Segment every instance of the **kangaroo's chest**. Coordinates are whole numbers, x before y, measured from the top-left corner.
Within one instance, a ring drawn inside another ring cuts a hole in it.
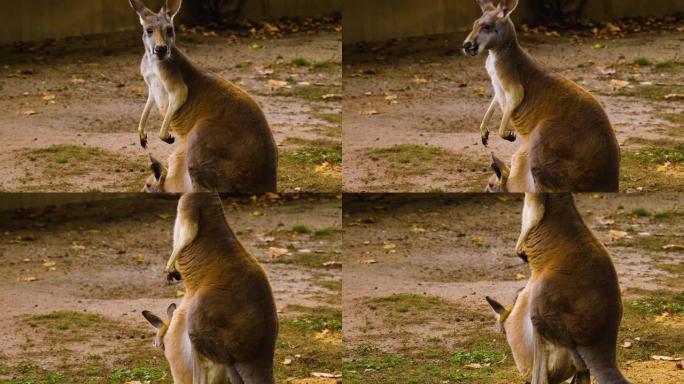
[[[503,109],[506,103],[506,96],[502,81],[497,70],[496,66],[497,56],[491,51],[486,61],[486,69],[492,83],[497,101],[501,109]]]
[[[157,67],[153,65],[143,65],[142,74],[148,87],[148,91],[153,98],[158,109],[163,116],[165,114],[169,103],[169,95],[167,91],[163,80]]]

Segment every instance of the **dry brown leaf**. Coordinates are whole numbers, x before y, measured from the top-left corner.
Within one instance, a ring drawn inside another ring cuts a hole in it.
[[[684,245],[680,244],[670,244],[662,246],[662,249],[666,251],[679,250],[684,250]]]
[[[650,357],[652,360],[661,361],[669,361],[674,362],[681,361],[684,359],[682,358],[678,358],[667,356],[654,355]]]
[[[269,79],[268,81],[268,85],[272,92],[283,88],[287,86],[288,83],[285,81]]]
[[[376,260],[372,259],[363,259],[359,261],[359,264],[368,265],[376,264],[377,262]]]
[[[624,238],[628,236],[628,233],[624,231],[614,230],[610,230],[608,234],[611,240],[618,240]]]
[[[312,372],[311,375],[312,377],[321,378],[342,378],[342,375],[340,374],[325,373],[319,372]]]
[[[342,263],[338,261],[330,261],[322,263],[324,264],[322,265],[327,268],[342,268]]]
[[[363,116],[370,116],[377,115],[380,113],[376,110],[370,109],[372,110],[362,110],[360,114]]]
[[[271,258],[276,258],[285,255],[289,252],[288,249],[275,247],[269,247],[268,252]]]
[[[27,116],[31,116],[36,114],[38,113],[34,110],[23,110],[19,112],[20,115]]]

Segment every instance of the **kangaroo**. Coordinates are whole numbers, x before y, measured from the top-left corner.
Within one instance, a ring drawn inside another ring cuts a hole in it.
[[[171,304],[167,310],[168,322],[164,322],[162,319],[148,311],[143,311],[142,314],[157,331],[154,340],[154,345],[163,351],[170,367],[174,383],[177,384],[192,384],[192,367],[190,341],[185,325],[185,318],[187,309],[181,303],[181,307],[177,308],[175,304]]]
[[[514,158],[510,178],[528,181],[528,185],[521,190],[511,188],[511,192],[617,192],[619,188],[620,149],[608,118],[600,104],[590,93],[571,81],[559,75],[548,72],[539,65],[519,46],[514,25],[509,17],[518,5],[518,0],[501,0],[497,7],[491,0],[478,0],[483,13],[482,17],[475,21],[471,32],[464,41],[463,48],[466,55],[475,56],[488,49],[486,68],[492,82],[495,95],[486,112],[480,128],[483,145],[488,145],[489,132],[487,127],[498,104],[503,113],[499,128],[499,136],[506,140],[515,141],[517,136],[521,137],[522,144]],[[508,129],[511,122],[514,129]]]
[[[527,380],[531,380],[533,365],[533,329],[529,309],[529,291],[526,287],[517,293],[512,307],[505,307],[490,297],[485,298],[496,313],[496,328],[498,332],[504,333],[511,349],[516,366],[521,375]],[[580,363],[575,361],[572,352],[566,348],[547,344],[548,356],[547,367],[548,365],[547,379],[549,384],[560,384],[574,376],[573,384],[590,384],[590,377],[588,371]]]
[[[181,8],[182,0],[167,0],[159,13],[154,13],[145,6],[141,0],[128,0],[138,15],[143,28],[143,40],[145,51],[141,64],[141,72],[148,87],[148,98],[141,117],[138,130],[141,146],[147,148],[147,136],[145,126],[152,108],[155,104],[164,117],[159,136],[162,141],[171,144],[178,141],[177,148],[169,160],[169,168],[164,177],[152,167],[154,172],[142,190],[150,192],[177,192],[208,191],[251,193],[277,192],[277,148],[271,131],[262,110],[248,94],[233,84],[199,68],[186,57],[175,45],[175,32],[173,21]]]
[[[226,222],[220,198],[215,194],[192,193],[183,195],[179,201],[174,229],[173,250],[165,270],[171,275],[179,273],[187,291],[180,309],[184,309],[185,327],[190,343],[193,383],[225,383],[230,379],[233,384],[274,384],[273,365],[276,338],[278,333],[278,320],[271,288],[265,273],[255,258],[243,247]]]
[[[628,383],[617,366],[616,357],[617,334],[622,315],[622,304],[617,274],[608,251],[587,226],[578,212],[572,194],[540,194],[526,193],[522,217],[522,226],[516,249],[517,255],[525,255],[530,265],[531,275],[526,289],[529,294],[529,315],[532,323],[533,357],[532,384],[548,384],[549,360],[549,345],[570,350],[579,367],[586,366],[599,384],[623,384]]]

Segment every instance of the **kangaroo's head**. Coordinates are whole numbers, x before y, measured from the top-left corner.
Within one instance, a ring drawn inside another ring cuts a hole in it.
[[[161,61],[168,59],[175,44],[175,31],[173,23],[174,18],[181,8],[182,0],[166,0],[158,14],[147,8],[141,0],[129,0],[131,5],[138,15],[143,29],[143,42],[147,53],[151,58],[155,58]]]
[[[161,193],[165,192],[164,186],[165,182],[168,172],[167,168],[158,160],[150,155],[152,175],[149,176],[141,192],[150,193]]]
[[[509,44],[516,39],[515,28],[509,16],[514,11],[518,4],[518,0],[501,0],[497,6],[494,5],[493,0],[477,0],[484,14],[474,22],[472,31],[467,37],[463,45],[464,52],[468,55],[473,56],[477,55],[485,50],[496,50]]]
[[[487,301],[493,309],[495,313],[496,319],[496,328],[497,332],[506,333],[505,323],[510,314],[512,309],[507,308],[502,305],[495,300],[487,296],[486,299]]]
[[[487,186],[485,189],[485,193],[504,193],[508,192],[507,188],[507,184],[508,178],[510,174],[510,170],[506,163],[502,160],[497,157],[492,153],[492,162],[491,167],[494,173],[490,178]]]
[[[177,308],[175,303],[172,303],[167,309],[168,322],[165,322],[157,316],[146,310],[141,313],[145,318],[157,331],[153,341],[156,348],[163,350],[165,349],[164,341],[164,337],[166,334],[174,312]]]

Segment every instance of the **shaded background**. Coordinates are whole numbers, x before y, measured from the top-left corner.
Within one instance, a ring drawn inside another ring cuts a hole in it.
[[[475,0],[345,0],[343,5],[344,19],[344,44],[362,41],[375,41],[396,38],[458,32],[463,32],[470,27],[473,21],[482,14]],[[572,15],[581,7],[580,17],[597,20],[631,17],[653,17],[669,15],[678,12],[682,12],[682,0],[660,0],[656,1],[642,0],[522,0],[514,15],[515,22],[533,23],[547,21],[548,13],[540,12],[544,7],[552,6],[549,10],[553,16],[553,5],[559,4],[566,16]]]
[[[127,0],[26,0],[18,2],[4,2],[3,11],[0,15],[0,44],[10,43],[18,41],[33,41],[51,38],[59,38],[86,34],[133,30],[138,29],[138,22]],[[322,16],[341,11],[343,0],[245,0],[240,13],[241,17],[252,20],[278,19],[284,17]],[[196,0],[186,0],[180,16],[183,23],[192,23],[201,19],[199,6],[204,3],[212,3],[212,1]],[[148,0],[144,2],[152,9],[158,10],[163,0]],[[228,10],[237,6],[238,0],[224,1]]]

